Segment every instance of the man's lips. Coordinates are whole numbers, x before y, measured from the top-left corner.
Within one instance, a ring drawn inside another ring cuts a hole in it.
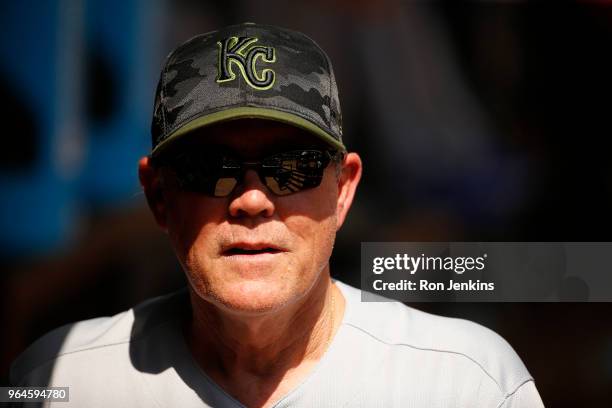
[[[223,247],[221,252],[223,256],[248,255],[252,256],[256,255],[265,254],[275,254],[285,252],[287,251],[284,248],[270,243],[260,242],[252,243],[242,242],[234,243]]]

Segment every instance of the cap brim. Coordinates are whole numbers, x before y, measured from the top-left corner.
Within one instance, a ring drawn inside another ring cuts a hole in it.
[[[291,113],[267,108],[253,107],[235,107],[226,109],[199,117],[189,122],[172,133],[163,141],[156,146],[152,151],[151,156],[156,156],[170,144],[182,135],[193,131],[197,129],[221,122],[247,118],[270,120],[288,124],[306,130],[317,136],[335,148],[342,151],[346,151],[346,147],[340,142],[323,129],[311,122],[301,117]]]

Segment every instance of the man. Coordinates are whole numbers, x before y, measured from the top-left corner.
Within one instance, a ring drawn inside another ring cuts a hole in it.
[[[311,40],[302,34],[276,27],[245,23],[195,37],[169,55],[158,85],[152,128],[153,151],[139,162],[140,179],[156,222],[168,235],[189,282],[187,290],[154,299],[113,317],[86,321],[56,330],[33,345],[16,363],[12,375],[16,385],[69,386],[71,406],[284,407],[395,406],[410,407],[542,407],[533,379],[509,345],[493,332],[470,322],[428,315],[398,303],[360,303],[360,291],[330,278],[329,262],[336,232],[344,222],[361,176],[362,164],[357,153],[348,153],[342,141],[341,117],[335,80],[328,56]]]

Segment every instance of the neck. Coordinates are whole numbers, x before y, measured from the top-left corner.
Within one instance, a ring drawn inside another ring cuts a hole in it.
[[[223,378],[232,379],[246,375],[255,379],[282,379],[287,372],[304,363],[318,361],[326,350],[340,320],[337,316],[341,316],[343,303],[341,294],[331,281],[328,270],[325,270],[307,296],[294,304],[285,306],[276,311],[257,316],[246,316],[221,309],[202,299],[191,290],[191,298],[193,315],[186,331],[187,340],[196,360],[208,374],[218,381],[223,382]]]

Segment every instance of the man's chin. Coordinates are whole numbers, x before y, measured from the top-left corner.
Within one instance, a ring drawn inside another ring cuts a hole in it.
[[[263,314],[277,310],[297,300],[300,294],[290,288],[283,282],[271,282],[264,280],[245,280],[231,284],[227,284],[215,294],[216,300],[220,302],[224,308],[237,312],[252,314]]]
[[[263,280],[271,278],[278,278],[279,274],[288,270],[290,261],[286,253],[277,253],[273,254],[265,253],[256,255],[238,255],[224,256],[221,261],[222,263],[216,267],[220,270],[223,270],[225,275],[236,277],[237,279],[252,280]]]

